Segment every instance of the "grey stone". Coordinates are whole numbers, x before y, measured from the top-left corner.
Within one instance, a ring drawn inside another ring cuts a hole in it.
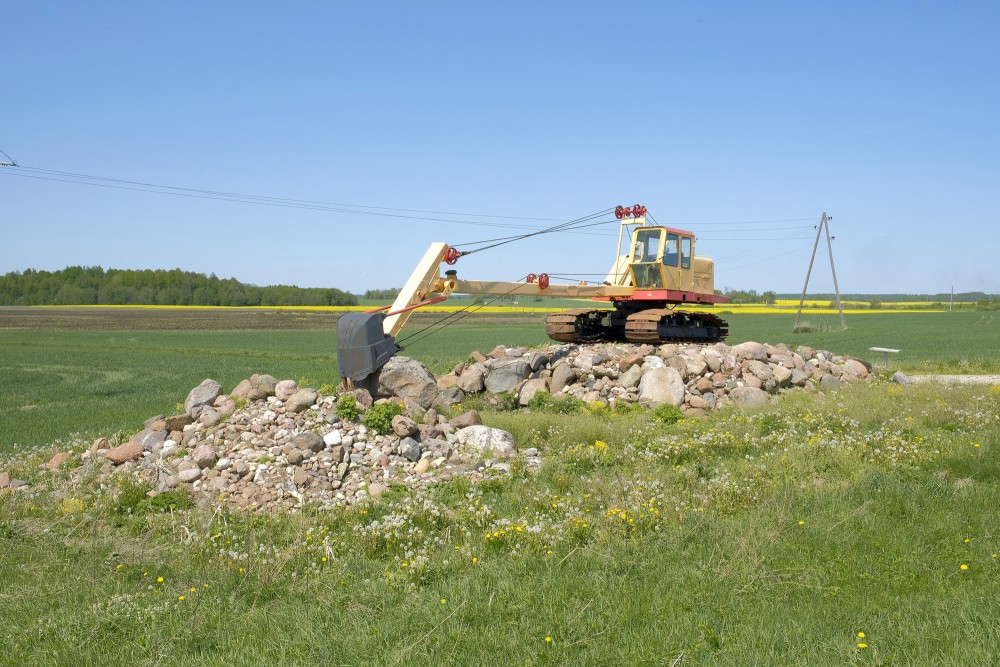
[[[760,380],[762,389],[771,393],[776,388],[777,382],[775,378],[771,367],[768,363],[754,359],[751,359],[745,363],[746,370]],[[745,379],[748,375],[744,373]]]
[[[244,380],[231,392],[231,396],[251,401],[263,399],[275,395],[275,389],[278,382],[275,377],[265,374],[255,374],[248,379]]]
[[[892,382],[904,386],[908,386],[912,384],[912,380],[904,373],[901,371],[896,371],[891,377]]]
[[[200,469],[196,467],[179,471],[177,477],[180,482],[188,483],[192,483],[202,478],[202,473]]]
[[[643,375],[639,383],[639,403],[648,407],[654,407],[664,404],[679,406],[684,402],[685,388],[684,381],[679,371],[672,367],[648,369]]]
[[[223,420],[224,416],[221,412],[213,409],[205,409],[198,415],[197,422],[207,427],[215,426]]]
[[[731,351],[740,359],[752,359],[760,361],[767,361],[767,350],[765,345],[753,341],[749,341],[733,346]]]
[[[776,365],[771,367],[774,379],[776,382],[778,387],[787,387],[791,382],[793,375],[793,371],[781,365]]]
[[[623,387],[628,388],[632,388],[637,387],[642,376],[643,371],[641,364],[633,364],[623,373],[618,377],[618,384]]]
[[[318,393],[314,390],[310,388],[301,388],[285,401],[285,405],[286,411],[294,413],[302,412],[315,404],[318,398]]]
[[[434,377],[424,365],[407,357],[395,356],[388,361],[378,374],[378,395],[383,396],[397,396],[405,400],[411,400],[425,410],[433,404],[438,395],[438,388]]]
[[[291,465],[296,465],[300,464],[304,460],[304,456],[301,450],[293,448],[285,455],[287,462]]]
[[[215,400],[222,392],[222,388],[220,384],[214,380],[210,379],[205,379],[202,383],[190,391],[184,403],[185,412],[192,417],[198,417],[200,413],[213,405]]]
[[[420,445],[417,441],[410,437],[405,437],[400,441],[399,448],[400,454],[409,461],[414,462],[418,461],[420,459],[421,451]]]
[[[504,358],[494,362],[489,369],[484,382],[487,390],[495,394],[514,390],[521,380],[525,379],[530,374],[530,367],[527,361],[522,358]]]
[[[324,447],[325,443],[323,438],[317,434],[310,431],[305,431],[292,437],[291,442],[293,446],[299,449],[307,450],[315,452],[321,451]],[[339,434],[340,431],[334,431]]]
[[[474,425],[459,430],[456,434],[456,438],[459,443],[475,450],[485,455],[493,455],[502,458],[506,458],[517,453],[513,435],[506,431],[481,425]]]
[[[418,429],[415,420],[405,415],[397,415],[392,418],[391,426],[394,433],[401,438],[414,435]]]
[[[467,367],[462,371],[456,384],[459,388],[468,393],[475,393],[483,391],[485,387],[484,381],[486,370],[482,364],[477,363]]]
[[[153,431],[145,436],[142,440],[142,446],[145,451],[153,451],[156,447],[161,445],[166,441],[168,434],[166,431]]]
[[[457,386],[444,389],[438,392],[436,402],[445,406],[450,406],[463,401],[465,397],[465,392]]]
[[[548,390],[548,379],[544,378],[527,380],[520,389],[518,399],[521,406],[526,406],[537,393],[541,392],[546,393]]]
[[[767,392],[761,389],[750,387],[736,387],[729,393],[729,397],[734,403],[745,406],[755,406],[762,405],[767,402],[769,395]]]
[[[809,376],[805,371],[798,368],[791,369],[791,375],[790,382],[793,386],[802,387],[808,382]]]
[[[552,394],[557,394],[563,391],[564,387],[575,382],[577,378],[577,374],[573,367],[566,361],[560,361],[553,369],[550,385],[550,390]]]

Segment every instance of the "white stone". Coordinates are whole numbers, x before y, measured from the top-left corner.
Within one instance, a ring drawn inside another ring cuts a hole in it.
[[[342,433],[338,430],[334,430],[323,436],[323,440],[326,445],[331,447],[341,445],[343,442],[343,438]]]

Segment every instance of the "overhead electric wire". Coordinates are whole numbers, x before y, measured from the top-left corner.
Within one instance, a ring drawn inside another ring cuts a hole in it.
[[[295,204],[338,207],[346,207],[352,209],[369,209],[466,217],[480,217],[500,219],[553,222],[562,222],[562,219],[460,212],[455,212],[343,203],[248,194],[167,185],[107,177],[22,165],[18,165],[20,169],[46,174],[125,184],[167,190],[171,190],[219,196],[237,199],[248,199]]]

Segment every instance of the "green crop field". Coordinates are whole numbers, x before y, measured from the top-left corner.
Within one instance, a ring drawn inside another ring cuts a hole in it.
[[[88,438],[134,428],[151,415],[173,412],[191,388],[209,376],[230,389],[242,379],[257,372],[319,384],[336,384],[336,313],[292,310],[268,311],[242,310],[0,308],[0,453],[21,446],[41,445],[76,434]],[[995,312],[864,314],[848,318],[849,330],[791,334],[794,315],[726,314],[732,328],[728,343],[750,340],[803,344],[876,361],[882,355],[867,351],[870,346],[901,348],[902,352],[892,358],[893,367],[909,371],[975,373],[1000,371],[1000,332]],[[497,345],[535,345],[549,342],[544,333],[544,314],[475,314],[462,319],[447,315],[415,316],[400,336],[408,354],[428,364],[436,372],[443,372],[475,350],[488,351]],[[836,316],[810,317],[818,329],[835,327]]]

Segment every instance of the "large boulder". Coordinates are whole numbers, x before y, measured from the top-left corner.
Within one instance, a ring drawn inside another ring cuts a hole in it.
[[[752,341],[748,341],[743,343],[733,346],[731,351],[739,359],[752,359],[760,361],[766,361],[768,357],[766,345]]]
[[[746,370],[760,380],[761,386],[765,391],[771,392],[777,387],[777,382],[773,373],[772,368],[769,364],[758,360],[753,359],[746,362]],[[746,372],[743,376],[746,377]]]
[[[567,385],[575,382],[577,378],[577,374],[573,367],[566,361],[561,361],[553,368],[550,384],[550,389],[551,393],[556,394],[560,393]]]
[[[548,392],[548,380],[546,377],[527,380],[522,387],[519,393],[518,399],[521,406],[527,406],[533,397],[539,392]]]
[[[685,390],[685,384],[680,372],[676,368],[670,367],[648,369],[644,374],[639,383],[639,403],[648,407],[654,407],[664,404],[679,406],[684,402]]]
[[[315,404],[318,398],[318,393],[314,390],[310,388],[302,388],[288,398],[285,404],[286,411],[294,413],[302,412]]]
[[[484,380],[486,389],[495,394],[514,390],[520,382],[530,374],[530,366],[527,360],[520,358],[504,358],[494,362],[490,368]]]
[[[378,374],[378,395],[386,397],[395,396],[413,401],[425,410],[433,404],[438,395],[438,388],[435,378],[425,366],[419,362],[409,358],[400,356],[394,356],[387,362]]]
[[[745,406],[755,406],[762,405],[767,402],[769,395],[766,391],[758,388],[745,386],[735,388],[730,392],[729,397],[734,403]]]
[[[639,364],[633,364],[618,377],[618,384],[627,389],[637,387],[642,376],[643,372],[642,366]]]
[[[789,385],[792,379],[793,371],[782,365],[776,365],[771,367],[772,374],[776,383],[780,389]]]
[[[512,434],[504,430],[480,425],[473,425],[457,431],[456,436],[459,443],[475,450],[487,456],[491,455],[501,458],[506,458],[516,454],[515,442]]]
[[[104,456],[114,464],[119,465],[129,461],[143,457],[144,450],[141,444],[134,441],[130,441],[117,447],[108,450]]]
[[[275,390],[278,380],[272,376],[265,374],[255,374],[248,379],[246,379],[239,383],[235,389],[231,392],[231,396],[251,401],[263,399],[275,395]]]
[[[216,399],[222,392],[222,388],[220,384],[214,380],[210,379],[205,379],[202,383],[190,391],[184,403],[185,412],[192,417],[197,418],[205,409],[210,409],[213,405]]]
[[[476,363],[463,369],[456,384],[463,392],[472,393],[482,392],[485,387],[484,381],[486,370],[482,364]]]

